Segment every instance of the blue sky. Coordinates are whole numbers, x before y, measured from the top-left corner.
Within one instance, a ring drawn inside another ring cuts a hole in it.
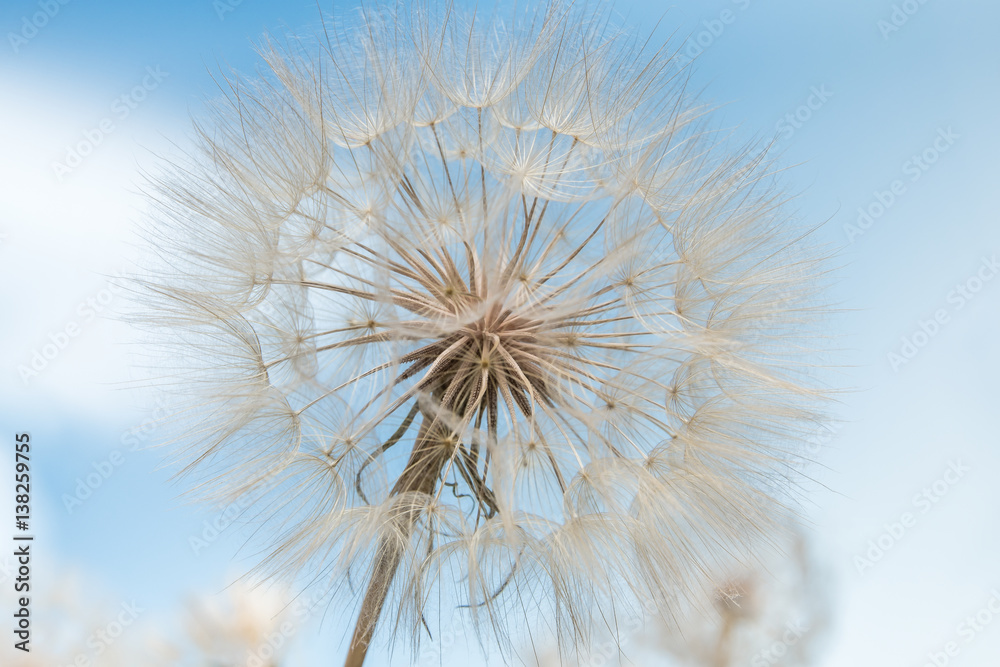
[[[842,248],[832,298],[843,310],[829,325],[841,394],[834,434],[819,452],[807,514],[831,574],[835,618],[822,667],[923,663],[956,635],[963,618],[980,610],[999,583],[1000,443],[994,421],[999,373],[1000,277],[990,274],[1000,248],[998,168],[1000,80],[1000,5],[986,1],[895,2],[881,1],[803,2],[748,0],[662,3],[617,2],[628,23],[647,25],[662,19],[660,32],[700,44],[693,82],[705,100],[719,104],[718,121],[744,139],[774,140],[802,220],[823,225],[818,236]],[[252,47],[264,31],[311,33],[320,11],[313,2],[66,2],[9,1],[0,8],[0,84],[5,95],[0,105],[0,271],[4,279],[0,418],[6,434],[27,429],[37,443],[35,511],[40,553],[53,568],[74,564],[122,599],[137,597],[165,610],[188,590],[220,588],[255,558],[239,551],[243,536],[231,529],[197,555],[188,542],[214,514],[185,504],[155,451],[131,451],[121,439],[153,415],[150,399],[127,384],[136,353],[122,325],[93,316],[122,302],[106,281],[132,257],[133,227],[142,214],[138,172],[188,140],[190,115],[201,114],[219,68],[251,72],[260,65]],[[988,667],[1000,653],[1000,618],[960,646],[954,665]],[[125,461],[70,514],[62,499],[118,449]],[[873,567],[859,571],[856,558],[908,511],[916,520]],[[102,139],[78,166],[61,175],[55,167],[88,132]],[[946,477],[957,460],[970,468],[926,509],[916,496]],[[344,634],[331,617],[308,642],[339,655]],[[35,377],[18,373],[44,346],[64,339],[66,343]],[[23,23],[47,6],[51,15],[35,34]],[[859,207],[871,216],[868,228],[859,227]],[[4,456],[0,473],[7,478],[11,462]]]

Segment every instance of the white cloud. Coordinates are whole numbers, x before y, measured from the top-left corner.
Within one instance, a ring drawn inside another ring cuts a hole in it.
[[[127,337],[127,326],[103,319],[123,298],[109,289],[108,277],[128,268],[135,224],[142,216],[141,170],[154,164],[151,151],[164,149],[166,135],[185,136],[184,126],[158,110],[154,89],[122,118],[120,96],[103,99],[80,90],[78,85],[19,74],[1,73],[7,99],[18,101],[0,108],[0,183],[0,279],[3,283],[2,306],[7,324],[0,332],[0,394],[7,405],[19,409],[105,411],[122,402],[121,383],[128,378],[123,342]],[[65,164],[68,152],[87,153],[71,172],[59,174],[53,164]],[[131,96],[134,87],[121,92]]]

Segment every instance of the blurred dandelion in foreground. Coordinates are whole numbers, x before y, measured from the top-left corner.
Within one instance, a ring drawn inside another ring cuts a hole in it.
[[[816,315],[817,255],[789,219],[760,152],[729,151],[710,137],[668,50],[616,29],[607,15],[567,4],[485,15],[419,3],[361,10],[352,20],[329,22],[318,44],[265,50],[273,76],[254,82],[231,80],[214,124],[198,129],[202,153],[158,179],[152,241],[158,257],[142,280],[146,323],[165,345],[174,390],[188,401],[186,447],[179,451],[197,491],[222,503],[253,500],[252,522],[270,523],[263,569],[286,576],[302,573],[333,586],[360,605],[346,664],[360,666],[377,630],[416,641],[457,608],[504,647],[515,630],[552,629],[568,648],[585,645],[595,620],[647,599],[664,616],[717,565],[742,554],[781,523],[799,437],[815,422],[808,339]]]

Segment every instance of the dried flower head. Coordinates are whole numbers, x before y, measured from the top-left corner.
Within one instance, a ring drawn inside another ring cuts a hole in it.
[[[668,663],[693,667],[737,667],[741,665],[779,664],[785,667],[806,667],[817,662],[817,647],[822,643],[827,627],[831,603],[828,587],[829,575],[803,530],[791,530],[776,541],[777,550],[762,555],[761,562],[729,573],[717,586],[712,609],[692,609],[684,614],[684,621],[673,627],[660,626],[647,633],[647,640],[661,656],[671,656]]]
[[[655,665],[665,667],[732,667],[766,665],[786,667],[806,667],[817,663],[817,649],[825,636],[830,615],[829,575],[824,564],[818,562],[816,550],[801,528],[790,526],[788,532],[775,541],[774,548],[761,552],[759,561],[719,572],[704,598],[682,601],[673,618],[644,618],[640,615],[619,617],[617,628],[608,628],[598,633],[580,656],[561,655],[558,646],[548,646],[540,652],[536,647],[524,651],[524,663],[538,667],[612,665]]]
[[[708,133],[669,52],[615,29],[608,15],[558,3],[491,17],[420,3],[362,10],[352,21],[330,23],[318,44],[266,50],[273,76],[257,82],[231,81],[216,122],[199,130],[202,155],[161,178],[153,240],[162,261],[145,276],[147,321],[165,335],[175,387],[189,402],[189,446],[181,451],[199,490],[226,503],[248,498],[273,527],[263,566],[279,573],[322,573],[361,603],[347,664],[360,665],[378,627],[416,639],[455,607],[502,641],[518,621],[549,626],[570,646],[583,642],[603,605],[650,599],[663,612],[718,564],[745,550],[785,512],[781,501],[799,433],[814,419],[803,326],[811,322],[818,267],[783,208],[760,153],[728,150]]]

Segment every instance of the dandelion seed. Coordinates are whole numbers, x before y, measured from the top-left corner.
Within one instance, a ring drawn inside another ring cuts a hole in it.
[[[359,610],[346,665],[361,665],[378,629],[388,638],[432,635],[436,617],[457,609],[505,647],[515,630],[547,627],[569,647],[584,645],[604,600],[623,607],[648,598],[663,615],[722,561],[747,552],[781,518],[798,437],[815,418],[805,339],[819,274],[814,253],[788,218],[758,153],[732,154],[706,131],[668,52],[614,28],[607,15],[557,3],[492,17],[418,3],[365,9],[351,22],[330,24],[318,46],[266,51],[274,78],[256,83],[232,80],[215,124],[199,132],[203,155],[161,179],[153,238],[160,260],[144,278],[146,319],[166,339],[177,389],[190,401],[188,447],[179,450],[198,491],[219,501],[254,500],[248,519],[271,524],[263,569],[328,578]]]

